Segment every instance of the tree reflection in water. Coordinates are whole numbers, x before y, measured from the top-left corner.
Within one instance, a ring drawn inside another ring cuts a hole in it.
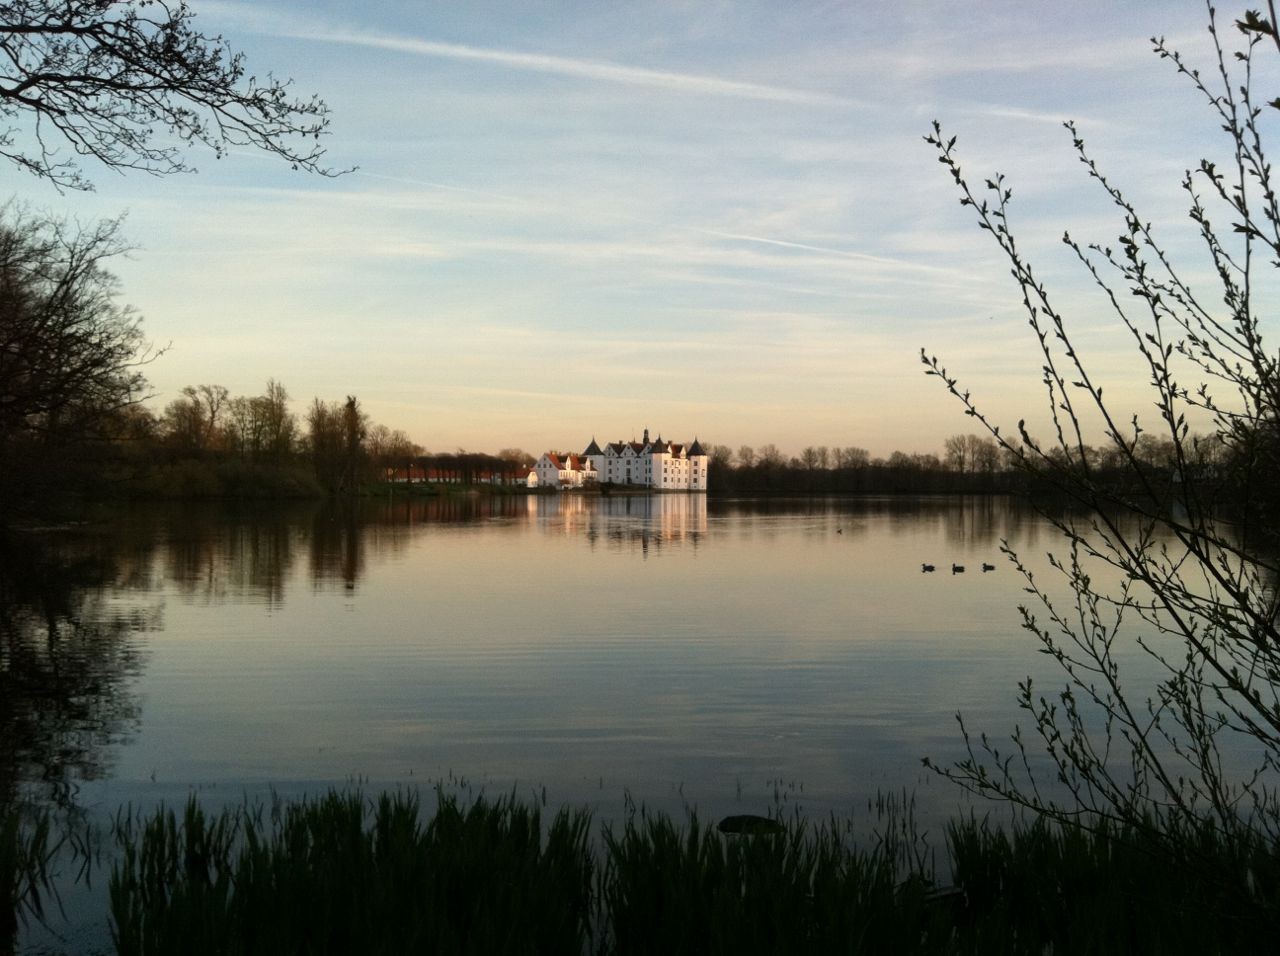
[[[0,535],[0,810],[27,800],[72,809],[81,783],[102,778],[110,770],[113,744],[126,740],[136,728],[141,709],[133,685],[144,663],[135,635],[158,624],[159,607],[124,603],[116,598],[121,578],[115,546],[106,541],[84,540],[56,545],[35,535]]]

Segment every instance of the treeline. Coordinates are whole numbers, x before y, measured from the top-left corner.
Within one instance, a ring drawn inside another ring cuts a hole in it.
[[[11,203],[0,207],[0,526],[17,516],[49,517],[76,510],[85,499],[123,495],[262,497],[310,496],[328,492],[351,493],[399,469],[405,476],[456,482],[513,480],[528,456],[516,449],[498,456],[457,453],[430,456],[403,433],[371,421],[353,395],[341,401],[314,400],[299,416],[292,411],[286,387],[272,379],[260,395],[233,396],[224,385],[189,385],[157,415],[142,404],[150,395],[144,370],[161,353],[146,342],[137,314],[118,300],[119,285],[106,266],[126,249],[116,220],[85,226],[35,214]]]
[[[797,456],[787,456],[775,445],[729,447],[714,444],[709,447],[709,485],[713,493],[784,493],[809,494],[993,492],[1009,490],[1012,473],[1003,468],[994,444],[974,436],[959,436],[948,440],[948,447],[956,441],[959,453],[954,459],[933,454],[896,451],[886,458],[874,457],[863,447],[806,446]]]
[[[872,457],[864,447],[808,446],[795,456],[787,456],[774,445],[732,447],[716,444],[708,446],[710,491],[719,494],[824,494],[1037,493],[1048,490],[1021,464],[1017,452],[1000,448],[992,438],[970,434],[958,434],[946,439],[941,454],[895,451],[886,457]],[[1066,462],[1057,448],[1045,452],[1046,459],[1065,466],[1089,470],[1097,479],[1124,488],[1133,483],[1135,474],[1146,479],[1148,486],[1127,489],[1148,494],[1151,488],[1165,488],[1174,483],[1177,470],[1174,443],[1142,433],[1133,447],[1137,470],[1114,448],[1084,446],[1076,460]],[[1191,465],[1200,479],[1217,477],[1226,484],[1233,464],[1222,441],[1205,437],[1187,445],[1197,450]]]
[[[160,354],[146,343],[136,313],[118,301],[118,284],[105,265],[125,249],[115,220],[84,227],[0,206],[0,515],[54,512],[85,497],[130,494],[184,497],[283,497],[356,492],[377,483],[514,485],[534,459],[519,448],[491,454],[461,452],[430,454],[401,432],[371,421],[354,395],[337,402],[314,399],[300,415],[293,413],[285,385],[271,379],[259,395],[232,396],[226,387],[214,384],[189,385],[157,415],[141,404],[149,396],[144,368]],[[809,447],[791,458],[774,446],[710,447],[712,493],[904,493],[1017,491],[1027,486],[1026,470],[1013,467],[1018,459],[986,437],[959,434],[947,440],[940,454],[896,453],[877,459],[860,447]],[[1077,458],[1064,463],[1116,482],[1150,480],[1153,486],[1168,486],[1178,468],[1228,476],[1248,467],[1239,450],[1227,461],[1221,441],[1190,441],[1178,448],[1142,433],[1132,448],[1136,467],[1127,463],[1117,443],[1102,451],[1072,449]],[[1258,441],[1236,443],[1256,458]],[[1046,460],[1065,454],[1057,447],[1045,453]]]
[[[209,383],[186,387],[158,416],[141,407],[131,410],[132,458],[149,468],[140,484],[151,493],[190,497],[254,493],[263,495],[359,492],[387,481],[402,484],[514,484],[533,459],[520,449],[507,449],[496,455],[472,452],[430,453],[403,432],[372,421],[355,395],[329,402],[315,397],[300,416],[290,411],[288,390],[272,378],[259,396],[232,396],[226,387]]]

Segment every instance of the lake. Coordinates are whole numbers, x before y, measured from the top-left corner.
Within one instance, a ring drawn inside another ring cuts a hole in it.
[[[1004,538],[1038,570],[1060,539],[1048,523],[1022,503],[1002,498],[731,500],[682,495],[603,497],[537,495],[405,500],[249,509],[209,506],[135,507],[75,533],[47,535],[48,552],[10,557],[11,617],[33,637],[9,641],[0,794],[24,790],[105,821],[122,803],[145,806],[198,791],[211,804],[358,782],[370,788],[443,784],[589,806],[603,819],[617,819],[628,801],[678,813],[692,806],[705,816],[795,808],[812,815],[864,815],[877,792],[915,791],[919,819],[929,828],[967,804],[961,792],[920,767],[925,755],[945,764],[963,755],[956,711],[974,727],[1003,736],[1016,723],[1015,683],[1027,674],[1055,675],[1016,615],[1024,583],[999,550]]]
[[[94,632],[77,636],[75,685],[54,690],[76,701],[75,713],[27,714],[20,731],[33,739],[12,775],[57,787],[80,805],[99,806],[185,794],[191,787],[229,792],[308,789],[357,778],[378,786],[460,776],[492,790],[544,786],[554,800],[610,807],[625,793],[653,805],[694,803],[713,812],[773,795],[773,782],[803,786],[808,809],[847,811],[880,790],[929,785],[928,805],[954,806],[958,794],[920,774],[921,756],[946,760],[960,753],[955,711],[996,732],[1012,727],[1014,683],[1042,660],[1016,618],[1023,583],[998,550],[1002,537],[1036,564],[1057,536],[1032,510],[1007,499],[722,500],[682,495],[603,498],[568,495],[431,499],[301,509],[145,508],[114,516],[105,534],[75,538],[63,553],[102,570],[73,619]]]

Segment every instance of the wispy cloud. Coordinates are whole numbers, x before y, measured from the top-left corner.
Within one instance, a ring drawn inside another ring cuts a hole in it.
[[[488,63],[513,69],[567,76],[688,93],[788,103],[849,107],[862,105],[856,101],[820,92],[702,75],[650,69],[602,61],[473,46],[412,38],[360,33],[342,33],[334,31],[289,31],[283,35],[320,42],[353,45],[447,59]]]
[[[919,272],[961,280],[972,280],[972,276],[960,270],[909,262],[899,259],[772,238],[725,232],[706,229],[699,229],[695,231],[719,238],[834,256],[881,266]]]
[[[299,396],[361,394],[373,416],[435,447],[546,443],[591,421],[641,422],[660,393],[670,417],[731,443],[773,441],[794,446],[843,441],[876,449],[937,447],[957,426],[918,374],[920,341],[1013,407],[1039,403],[1034,374],[1022,385],[1025,320],[995,249],[982,241],[920,137],[935,115],[960,134],[966,167],[1007,171],[1018,195],[1019,237],[1117,390],[1130,378],[1100,320],[1092,287],[1082,287],[1058,239],[1065,227],[1087,239],[1114,234],[1105,197],[1093,194],[1058,122],[1070,116],[1107,131],[1096,145],[1157,226],[1180,212],[1181,146],[1203,147],[1192,96],[1148,53],[1153,29],[1203,63],[1203,9],[1126,4],[1050,5],[1001,0],[966,5],[964,17],[939,15],[936,4],[713,4],[644,0],[583,4],[450,3],[437,0],[352,5],[325,0],[199,0],[200,26],[326,97],[334,108],[334,149],[361,171],[339,180],[286,176],[272,156],[212,165],[199,178],[166,184],[112,177],[90,201],[104,216],[127,204],[146,255],[121,264],[122,280],[156,337],[179,345],[152,373],[161,393],[218,373],[235,392],[259,388],[268,376],[283,376]],[[666,377],[658,392],[617,367],[653,368]]]
[[[639,67],[607,61],[447,42],[357,30],[333,24],[318,24],[302,28],[283,18],[248,9],[236,3],[213,3],[212,7],[222,13],[232,15],[262,32],[279,37],[405,53],[426,57],[491,64],[509,69],[573,77],[610,83],[644,87],[682,93],[818,106],[865,107],[869,104],[819,91],[707,75]]]
[[[497,200],[513,205],[545,207],[547,204],[526,198],[485,190],[448,184],[425,179],[386,175],[366,170],[358,170],[356,175],[398,184],[443,191]]]
[[[1149,38],[1124,35],[1104,40],[1089,38],[1083,42],[1055,44],[1026,42],[1015,37],[1004,43],[986,37],[983,42],[961,43],[949,35],[921,48],[893,51],[868,51],[859,61],[864,69],[888,72],[903,77],[944,79],[967,73],[1031,73],[1048,70],[1107,71],[1121,69],[1146,69],[1149,63],[1143,56],[1152,50]],[[1180,31],[1167,37],[1168,47],[1186,52],[1198,52],[1205,46],[1204,31]]]
[[[1085,124],[1094,128],[1100,128],[1110,125],[1104,121],[1090,118],[1082,120],[1071,113],[1053,113],[1022,108],[980,103],[966,106],[949,107],[948,112],[1006,119],[1014,119],[1060,126],[1068,120],[1075,120],[1078,125]]]

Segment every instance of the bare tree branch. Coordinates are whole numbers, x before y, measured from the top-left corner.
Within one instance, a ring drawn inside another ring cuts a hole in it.
[[[61,188],[92,189],[74,157],[90,157],[115,170],[134,169],[157,175],[190,171],[185,152],[193,144],[207,145],[218,159],[234,148],[253,148],[281,158],[294,168],[329,176],[336,173],[322,164],[325,151],[319,142],[329,126],[329,108],[319,97],[299,98],[290,93],[290,82],[248,74],[243,55],[230,49],[223,37],[202,34],[187,3],[146,0],[18,0],[0,3],[0,156]]]

